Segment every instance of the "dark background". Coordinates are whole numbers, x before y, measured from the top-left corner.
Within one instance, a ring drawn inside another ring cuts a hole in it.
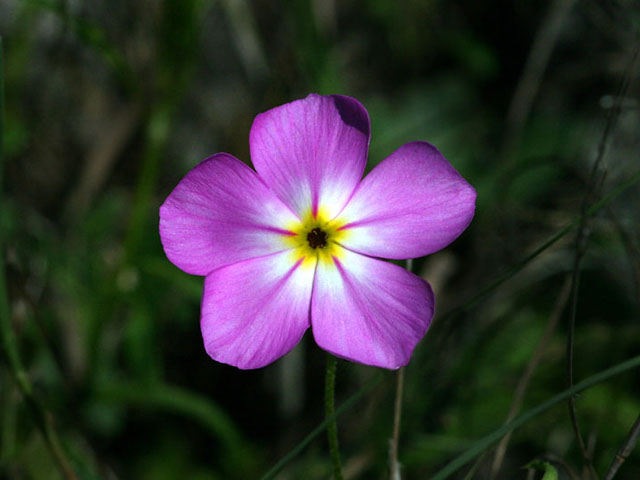
[[[43,411],[78,479],[249,479],[261,476],[323,419],[324,354],[308,335],[292,354],[259,371],[242,371],[211,361],[204,352],[198,324],[202,279],[182,273],[165,258],[158,236],[158,207],[186,172],[208,155],[224,150],[249,163],[248,133],[255,114],[314,92],[356,96],[370,112],[372,127],[369,169],[407,141],[424,140],[434,143],[478,191],[477,212],[471,227],[448,249],[414,263],[414,271],[433,283],[438,306],[435,322],[407,368],[400,455],[406,479],[427,478],[505,421],[520,381],[527,380],[519,412],[525,412],[567,388],[565,352],[574,296],[570,287],[577,256],[581,273],[576,296],[574,374],[576,382],[640,353],[640,189],[633,185],[541,253],[535,250],[592,205],[638,174],[640,145],[638,61],[634,62],[640,26],[640,4],[632,0],[479,1],[467,0],[303,0],[299,1],[191,0],[0,0],[0,33],[5,47],[4,175],[0,217],[12,339],[2,349],[15,346],[39,408],[26,404],[7,354],[0,365],[0,477],[10,479],[59,479],[62,475],[36,421]],[[537,458],[551,459],[565,478],[581,478],[584,466],[564,400],[515,431],[498,474],[491,473],[494,450],[486,451],[473,478],[528,478],[524,465]],[[640,411],[640,373],[636,368],[588,390],[577,398],[578,419],[596,470],[603,477]],[[394,373],[383,371],[383,381],[338,421],[346,478],[387,479],[388,443],[392,426]],[[324,435],[319,436],[277,477],[284,479],[328,479],[331,469]],[[341,361],[338,366],[337,404],[359,390],[379,370]],[[640,479],[640,454],[636,448],[615,478]],[[533,358],[538,365],[531,375],[524,373]]]

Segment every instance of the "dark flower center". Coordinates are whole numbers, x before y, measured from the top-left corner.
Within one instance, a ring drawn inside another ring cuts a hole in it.
[[[320,228],[316,227],[311,230],[307,235],[307,240],[310,246],[315,249],[318,248],[322,248],[326,247],[327,243],[327,234]]]

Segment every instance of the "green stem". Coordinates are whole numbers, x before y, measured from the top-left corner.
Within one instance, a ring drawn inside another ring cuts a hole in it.
[[[316,438],[322,434],[330,423],[335,421],[336,419],[359,403],[371,390],[381,383],[385,376],[380,372],[369,381],[355,393],[348,398],[335,412],[331,417],[326,418],[307,435],[266,473],[261,478],[261,480],[274,480],[280,471],[298,455]]]
[[[404,378],[404,368],[400,368],[396,375],[396,389],[394,405],[394,417],[392,435],[390,443],[390,452],[389,456],[390,470],[390,480],[401,480],[400,465],[398,458],[398,448],[400,431]]]
[[[337,423],[335,417],[335,380],[337,364],[337,358],[328,353],[327,358],[327,364],[325,380],[325,417],[328,419],[333,418],[333,420],[328,422],[327,427],[328,442],[333,466],[334,480],[343,480],[342,467],[340,457],[337,430]]]
[[[394,411],[392,435],[390,442],[389,457],[390,479],[393,480],[401,480],[401,475],[400,470],[401,466],[398,457],[398,450],[401,420],[404,382],[404,368],[400,368],[397,372],[396,377],[396,388],[394,406]],[[407,259],[406,269],[410,274],[412,271],[413,263],[413,259]]]

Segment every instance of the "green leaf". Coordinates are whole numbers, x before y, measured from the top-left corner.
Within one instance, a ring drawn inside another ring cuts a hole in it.
[[[525,468],[532,469],[545,472],[541,480],[558,480],[558,471],[551,463],[540,460],[535,460],[525,465],[524,469]]]
[[[97,397],[105,401],[173,412],[184,415],[191,418],[211,432],[215,437],[219,439],[229,452],[242,447],[243,440],[239,431],[223,409],[218,406],[210,399],[176,386],[162,383],[148,384],[123,381],[106,381],[99,384],[97,388]]]

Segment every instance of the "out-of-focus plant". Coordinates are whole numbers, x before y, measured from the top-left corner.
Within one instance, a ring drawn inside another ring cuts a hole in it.
[[[203,284],[166,262],[157,232],[157,209],[180,177],[212,152],[227,151],[249,160],[247,137],[254,114],[313,92],[354,96],[368,106],[373,132],[366,170],[372,170],[398,146],[415,139],[432,141],[479,192],[475,222],[448,250],[414,262],[411,271],[431,281],[438,301],[432,326],[405,371],[397,456],[403,478],[430,478],[437,474],[460,478],[518,478],[534,459],[550,463],[563,475],[583,475],[589,463],[601,478],[638,478],[637,421],[640,405],[636,359],[640,337],[640,238],[638,224],[638,70],[634,60],[640,15],[633,1],[553,0],[546,2],[351,1],[251,2],[245,0],[133,1],[8,0],[0,3],[5,92],[0,220],[4,336],[0,368],[0,477],[14,479],[65,478],[45,428],[53,427],[62,454],[77,478],[311,478],[328,478],[332,467],[320,434],[336,419],[346,478],[388,478],[395,392],[393,377],[339,361],[335,415],[322,423],[322,353],[305,337],[293,352],[260,372],[242,372],[211,362],[203,351],[197,323]],[[565,399],[587,385],[576,399],[576,417],[586,456],[580,449]],[[572,317],[575,323],[572,357],[566,353]],[[566,360],[573,357],[573,388],[568,386]],[[590,173],[602,147],[596,176]],[[607,117],[615,119],[605,136]],[[17,370],[30,388],[15,379]]]

